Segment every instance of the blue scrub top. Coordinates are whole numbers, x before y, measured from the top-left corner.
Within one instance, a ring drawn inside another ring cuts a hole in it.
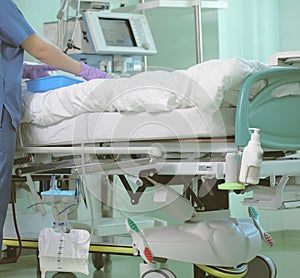
[[[13,126],[17,129],[21,116],[21,83],[24,51],[19,45],[29,36],[35,33],[35,32],[29,25],[20,11],[12,0],[0,0],[0,76],[0,119],[2,124],[2,112],[4,105],[11,116]]]

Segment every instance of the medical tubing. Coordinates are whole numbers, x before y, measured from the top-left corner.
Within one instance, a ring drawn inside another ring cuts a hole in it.
[[[62,4],[61,2],[60,8],[56,16],[58,20],[63,18],[64,14],[64,8],[65,10],[67,0],[63,0]]]
[[[33,207],[38,205],[42,205],[44,203],[35,203],[31,205],[26,208],[29,209]]]
[[[78,191],[77,177],[75,180],[76,183],[75,194],[74,198],[75,196],[76,203],[70,204],[66,206],[66,207],[59,211],[58,215],[61,215],[65,213],[66,212],[68,212],[68,214],[72,213],[77,208],[78,208],[79,204],[79,198],[78,193],[79,189]],[[74,206],[76,206],[76,208],[74,210],[70,211],[69,210],[69,209]]]
[[[52,175],[50,181],[50,187],[52,191],[51,196],[51,204],[52,212],[54,220],[54,225],[62,232],[64,232],[62,227],[59,222],[59,217],[57,212],[56,214],[56,208],[54,200],[54,193],[56,189],[55,182],[55,175]]]
[[[67,211],[73,206],[74,206],[78,207],[78,203],[73,203],[75,204],[71,204],[67,206],[61,210],[60,211],[58,214],[59,215],[61,215]]]
[[[58,36],[57,41],[58,39],[57,43],[60,49],[63,49],[64,47],[64,34],[66,34],[68,18],[69,0],[64,0],[66,1],[62,3],[60,10],[57,15],[57,17],[61,16],[58,19]],[[64,14],[68,13],[67,14],[67,15]]]
[[[81,0],[77,0],[78,2],[77,9],[75,17],[75,21],[72,32],[71,38],[71,42],[73,45],[74,35],[75,37],[76,28],[79,22],[80,6]]]
[[[22,242],[21,237],[18,226],[16,214],[15,201],[15,197],[11,188],[10,193],[11,199],[11,203],[13,215],[13,220],[16,233],[19,246],[17,255],[13,258],[6,258],[1,260],[0,264],[4,264],[13,263],[17,262],[18,258],[21,256],[22,250]]]
[[[91,226],[90,237],[86,240],[89,241],[90,241],[94,233],[94,214],[92,206],[92,204],[90,196],[90,191],[88,195],[87,193],[88,202],[90,205],[91,222]],[[81,155],[81,165],[82,173],[83,183],[86,184],[87,184],[86,177],[85,163],[84,154],[84,142],[81,142],[81,146],[82,150]],[[88,191],[88,186],[87,189]]]
[[[20,124],[18,127],[18,137],[19,141],[18,144],[19,142],[19,147],[23,147],[24,145],[23,139],[21,133],[22,135]]]

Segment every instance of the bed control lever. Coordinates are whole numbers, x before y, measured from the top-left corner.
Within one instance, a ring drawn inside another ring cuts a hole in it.
[[[19,167],[15,169],[15,171],[16,175],[21,176],[28,174],[46,172],[51,171],[60,170],[63,168],[70,167],[75,165],[74,160],[70,160],[68,161],[64,160],[64,161],[55,162],[43,164],[29,165],[30,166]]]
[[[136,190],[135,193],[133,190],[130,184],[127,179],[128,177],[123,175],[119,175],[119,177],[130,198],[131,200],[131,204],[134,205],[138,204],[141,197],[147,187],[150,187],[155,186],[151,182],[144,178],[140,178],[142,183]]]
[[[139,177],[151,177],[157,174],[157,170],[154,168],[150,169],[145,169],[140,171],[139,173]]]
[[[262,209],[271,210],[275,210],[279,209],[282,205],[283,199],[283,192],[286,185],[289,179],[289,177],[285,175],[286,176],[282,176],[279,182],[275,187],[259,186],[255,186],[253,189],[253,197],[251,198],[245,198],[243,202],[243,204],[248,205],[254,205]]]
[[[33,162],[33,156],[31,155],[27,155],[27,156],[16,158],[14,160],[14,165],[26,164],[27,163]]]

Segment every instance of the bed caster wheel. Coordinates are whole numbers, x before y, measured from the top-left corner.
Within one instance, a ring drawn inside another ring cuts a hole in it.
[[[253,260],[248,263],[248,271],[246,275],[245,274],[245,278],[253,278],[251,277],[260,278],[276,278],[277,274],[277,269],[275,264],[268,256],[262,255],[257,255]]]
[[[144,273],[142,277],[143,278],[176,278],[175,274],[171,271],[167,269],[161,268],[163,269],[150,270]]]
[[[92,253],[92,262],[94,267],[98,270],[99,270],[103,267],[104,267],[105,262],[104,261],[104,254],[100,253]]]
[[[69,272],[59,272],[55,273],[52,277],[53,278],[74,278],[78,277],[73,273]]]
[[[209,277],[230,278],[240,278],[245,277],[246,274],[248,270],[248,265],[246,264],[242,264],[236,267],[231,268],[225,267],[220,267],[204,265],[197,265],[199,264],[195,265],[195,268],[199,268],[199,271],[194,271],[194,277],[196,278]],[[207,274],[209,275],[207,277],[206,273]]]
[[[110,258],[109,254],[97,253],[93,253],[91,254],[93,266],[98,270],[102,269],[102,268],[110,263]]]

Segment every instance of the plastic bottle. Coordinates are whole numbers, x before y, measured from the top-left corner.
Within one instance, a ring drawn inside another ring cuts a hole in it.
[[[260,135],[259,133],[260,129],[255,128],[251,128],[248,130],[252,130],[251,138],[248,143],[246,147],[244,148],[243,153],[239,177],[239,181],[242,183],[251,184],[258,184],[259,180],[260,168],[261,168],[263,152],[260,142]]]

